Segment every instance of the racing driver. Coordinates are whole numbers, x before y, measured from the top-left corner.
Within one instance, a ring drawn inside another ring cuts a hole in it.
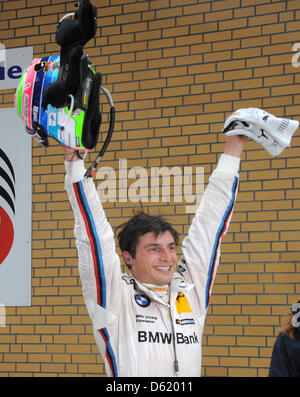
[[[79,260],[79,270],[85,302],[92,322],[95,339],[105,364],[106,375],[112,377],[201,377],[201,347],[202,335],[213,284],[219,261],[221,240],[228,228],[238,189],[238,173],[241,155],[247,141],[247,136],[231,136],[226,138],[225,148],[216,168],[211,175],[201,201],[181,247],[182,252],[179,261],[177,257],[178,233],[163,217],[140,212],[136,214],[126,223],[121,226],[118,235],[119,246],[125,262],[130,269],[131,273],[122,273],[120,259],[116,251],[114,233],[106,217],[92,178],[84,178],[85,171],[84,162],[75,149],[64,147],[66,173],[65,186],[75,216],[75,226],[74,230]]]

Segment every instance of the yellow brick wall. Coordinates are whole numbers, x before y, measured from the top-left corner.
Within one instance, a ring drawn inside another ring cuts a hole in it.
[[[292,66],[292,45],[299,41],[300,5],[299,0],[224,0],[220,1],[178,0],[93,0],[99,11],[97,35],[85,48],[97,70],[102,72],[104,85],[112,92],[117,112],[117,119],[114,137],[101,165],[118,169],[120,159],[127,159],[128,169],[138,165],[143,167],[204,166],[206,183],[224,146],[224,137],[219,133],[226,117],[237,107],[260,107],[276,115],[300,120],[300,69]],[[214,287],[203,338],[203,376],[267,376],[273,343],[289,307],[300,295],[299,256],[300,200],[299,131],[289,147],[276,159],[251,140],[247,145],[240,171],[240,191],[228,234],[223,241],[221,261]],[[73,218],[63,186],[64,173],[62,150],[53,140],[47,150],[33,143],[32,230],[32,307],[7,307],[6,327],[0,327],[0,376],[67,376],[104,375],[103,363],[94,342],[90,321],[82,299],[73,234]],[[54,38],[59,17],[73,10],[73,1],[59,0],[0,0],[0,40],[7,48],[34,46],[34,57],[60,52]],[[144,207],[157,211],[158,204],[182,235],[187,232],[192,216],[185,213],[185,203],[171,203],[144,203]],[[132,214],[133,202],[122,203],[118,202],[104,205],[114,227]],[[13,90],[0,91],[0,107],[13,107]],[[105,111],[103,131],[107,128],[106,104]],[[95,156],[92,152],[87,159],[88,164]]]

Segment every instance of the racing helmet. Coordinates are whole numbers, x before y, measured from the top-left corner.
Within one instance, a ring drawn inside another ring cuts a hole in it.
[[[114,128],[115,118],[115,110],[112,98],[108,90],[101,85],[102,81],[102,73],[96,73],[87,55],[83,51],[84,46],[96,33],[97,9],[89,0],[80,0],[78,12],[66,14],[59,22],[56,34],[56,43],[61,46],[60,55],[52,55],[40,58],[35,58],[21,76],[15,95],[15,106],[20,117],[24,121],[26,131],[36,140],[44,146],[49,146],[49,137],[53,138],[61,144],[79,150],[92,149],[97,145],[102,117],[99,109],[100,101],[100,90],[103,91],[110,106],[110,114],[109,125],[106,138],[98,155],[92,166],[88,170],[85,176],[89,177],[93,175],[100,160],[103,156],[111,139]]]
[[[101,83],[101,75],[95,73],[91,65],[85,60],[87,67],[78,91],[75,96],[68,94],[69,101],[68,105],[60,107],[54,107],[50,104],[44,106],[43,101],[47,88],[58,80],[60,69],[60,55],[53,55],[41,58],[35,58],[26,70],[22,74],[18,87],[15,94],[15,106],[20,117],[24,122],[26,131],[36,140],[40,143],[45,146],[49,145],[48,137],[52,137],[61,144],[74,148],[78,150],[91,149],[96,145],[98,139],[101,116],[98,109],[99,103],[99,87]],[[55,93],[58,97],[63,95],[56,86],[57,89]],[[110,95],[108,99],[112,102]]]

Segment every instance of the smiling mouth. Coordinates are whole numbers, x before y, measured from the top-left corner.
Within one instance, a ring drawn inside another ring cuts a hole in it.
[[[168,267],[157,267],[158,270],[164,272],[168,272],[171,268],[171,266],[166,266]]]

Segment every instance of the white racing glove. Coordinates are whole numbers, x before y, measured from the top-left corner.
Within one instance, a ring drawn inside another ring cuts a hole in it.
[[[223,131],[227,136],[238,135],[245,135],[251,138],[261,145],[273,156],[278,156],[286,147],[290,146],[291,140],[293,135],[299,126],[299,121],[279,118],[263,110],[256,108],[242,108],[234,112],[225,122]]]

